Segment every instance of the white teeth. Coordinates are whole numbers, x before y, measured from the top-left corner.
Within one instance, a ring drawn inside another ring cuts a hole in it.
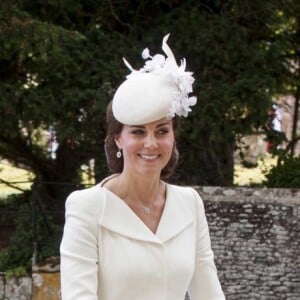
[[[150,160],[155,159],[159,156],[157,155],[142,155],[141,153],[141,156],[142,158]]]

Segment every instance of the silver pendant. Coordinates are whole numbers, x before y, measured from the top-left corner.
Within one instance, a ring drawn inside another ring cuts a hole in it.
[[[143,207],[143,210],[145,214],[150,214],[151,211],[150,208],[146,207]]]

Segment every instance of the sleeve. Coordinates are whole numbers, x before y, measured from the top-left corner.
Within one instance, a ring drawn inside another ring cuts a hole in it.
[[[98,240],[98,224],[95,212],[95,208],[90,198],[83,194],[86,192],[76,191],[69,196],[66,201],[66,217],[62,241],[60,246],[61,264],[61,300],[98,300],[97,292],[98,288],[98,252],[97,248]]]
[[[211,247],[211,243],[209,234],[209,230],[206,218],[205,213],[203,202],[198,193],[193,189],[193,193],[197,204],[196,212],[196,220],[197,224],[196,231],[196,247],[195,268],[192,280],[188,290],[188,293],[191,300],[224,300],[225,298],[218,278],[217,273],[216,267],[214,261],[214,256]]]

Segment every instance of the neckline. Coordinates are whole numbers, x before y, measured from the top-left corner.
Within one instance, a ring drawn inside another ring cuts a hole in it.
[[[126,209],[129,214],[131,215],[140,223],[150,232],[156,237],[158,233],[161,226],[162,220],[163,220],[166,213],[167,208],[169,204],[168,198],[169,192],[168,184],[164,182],[166,187],[165,195],[165,203],[155,232],[150,229],[145,223],[138,215],[127,203],[127,202],[120,197],[109,189],[102,185],[104,184],[111,179],[119,175],[118,173],[109,176],[103,179],[98,185],[101,188],[111,195],[118,201],[120,205],[122,205],[124,209]]]
[[[103,188],[106,188],[104,189],[111,191],[103,186],[103,185],[111,179],[120,175],[120,173],[116,173],[111,175],[110,175],[103,179],[103,181],[102,179],[98,185]],[[115,194],[112,192],[111,192],[111,193]]]

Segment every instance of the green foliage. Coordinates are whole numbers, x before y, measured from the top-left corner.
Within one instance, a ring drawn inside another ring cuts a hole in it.
[[[177,1],[127,1],[126,5],[117,1],[78,0],[74,1],[38,1],[26,0],[18,1],[2,0],[0,7],[0,87],[0,155],[17,165],[24,165],[34,173],[36,180],[80,183],[80,167],[95,158],[95,172],[97,181],[108,173],[103,148],[105,133],[105,111],[117,85],[122,81],[127,72],[120,59],[124,56],[138,69],[142,64],[140,53],[147,45],[153,53],[161,52],[161,37],[171,31],[169,43],[178,58],[187,57],[188,69],[195,72],[195,94],[198,98],[198,103],[188,120],[182,122],[178,145],[183,163],[179,167],[180,180],[189,184],[231,185],[233,181],[233,155],[236,135],[250,134],[266,122],[268,109],[274,96],[299,83],[291,72],[290,66],[296,47],[298,24],[295,20],[300,11],[296,0],[289,1],[287,6],[284,1],[197,1],[193,0]],[[53,189],[49,186],[43,190],[45,203],[63,209],[65,197],[74,186]],[[54,160],[50,157],[46,143],[39,143],[39,139],[50,127],[54,130],[59,146]]]
[[[287,156],[280,160],[277,165],[272,168],[266,175],[266,180],[264,183],[267,187],[296,188],[300,188],[300,156],[297,157]]]
[[[5,276],[6,274],[6,279],[8,280],[13,277],[19,277],[26,276],[28,274],[27,270],[23,267],[16,267],[16,268],[8,270],[7,269]]]
[[[15,196],[8,205],[12,207],[20,206],[14,218],[15,228],[15,233],[11,236],[8,247],[0,250],[0,271],[9,271],[9,274],[17,275],[21,276],[24,275],[24,271],[30,272],[32,263],[32,257],[34,252],[33,233],[35,229],[36,235],[37,255],[36,260],[40,261],[50,256],[56,255],[59,253],[58,246],[59,248],[60,234],[57,228],[51,223],[51,217],[48,216],[48,221],[51,225],[51,234],[47,228],[44,220],[39,213],[34,227],[32,215],[33,211],[31,199],[31,194],[28,193]]]

